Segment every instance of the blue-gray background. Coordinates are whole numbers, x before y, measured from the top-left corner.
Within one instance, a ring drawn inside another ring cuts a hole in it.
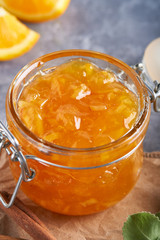
[[[88,49],[102,52],[113,56],[120,59],[130,65],[140,62],[143,56],[144,51],[147,45],[154,39],[160,37],[160,0],[89,0],[72,0],[69,7],[63,16],[55,20],[38,24],[26,24],[31,28],[40,33],[41,37],[39,41],[31,51],[21,57],[11,61],[5,62],[0,62],[0,119],[5,122],[5,98],[8,87],[16,73],[26,64],[30,61],[42,55],[53,51],[65,49]],[[144,143],[144,151],[160,151],[160,112],[159,114],[152,111],[149,127]]]

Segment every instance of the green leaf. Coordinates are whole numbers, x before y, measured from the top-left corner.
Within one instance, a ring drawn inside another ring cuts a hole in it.
[[[160,212],[155,214],[159,219],[160,221]]]
[[[160,220],[154,215],[150,213],[144,212],[140,213],[139,213],[129,216],[127,220],[124,224],[123,229],[123,234],[124,240],[160,240]]]

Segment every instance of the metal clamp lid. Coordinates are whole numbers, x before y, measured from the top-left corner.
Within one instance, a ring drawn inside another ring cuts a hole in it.
[[[139,74],[148,90],[150,93],[150,99],[153,104],[154,108],[154,109],[156,112],[160,112],[160,83],[157,82],[159,81],[152,81],[148,74],[147,73],[147,69],[146,71],[144,64],[142,63],[138,63],[140,64],[137,64],[133,66],[130,66]]]
[[[29,168],[25,157],[21,151],[19,145],[18,141],[16,139],[9,130],[5,127],[1,121],[0,122],[0,153],[4,148],[6,152],[10,157],[12,162],[19,162],[20,164],[21,169],[21,173],[18,180],[14,191],[8,204],[4,199],[0,193],[0,202],[7,208],[11,207],[14,202],[17,192],[22,182],[22,180],[26,182],[27,182],[31,181],[34,177],[35,176],[35,172],[34,170]]]

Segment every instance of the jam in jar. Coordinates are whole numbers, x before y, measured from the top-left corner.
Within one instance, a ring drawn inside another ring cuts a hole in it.
[[[139,176],[143,160],[143,151],[142,142],[146,132],[150,115],[150,104],[148,94],[139,76],[126,64],[112,57],[91,51],[79,50],[67,50],[46,55],[30,63],[16,76],[9,89],[6,102],[6,114],[9,129],[17,139],[24,155],[29,155],[27,162],[29,167],[35,171],[35,178],[31,181],[22,183],[21,189],[30,199],[47,209],[56,212],[69,215],[84,215],[101,211],[115,204],[125,197],[135,184]],[[19,177],[21,170],[19,163],[10,161],[11,170],[15,178]]]

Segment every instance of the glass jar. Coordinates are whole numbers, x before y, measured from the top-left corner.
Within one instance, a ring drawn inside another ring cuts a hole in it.
[[[6,99],[6,115],[9,130],[17,140],[15,145],[16,151],[20,151],[26,162],[25,163],[32,174],[32,178],[24,176],[26,168],[22,165],[21,156],[16,158],[16,154],[9,160],[12,173],[17,181],[22,174],[21,180],[23,179],[21,187],[22,191],[32,200],[39,205],[52,211],[68,215],[85,215],[101,211],[117,203],[127,195],[136,183],[141,171],[143,160],[143,148],[142,143],[147,130],[150,116],[150,99],[146,87],[138,74],[130,67],[119,60],[105,54],[84,50],[67,50],[49,54],[41,57],[31,62],[20,71],[14,79],[9,88]],[[71,59],[80,57],[89,60],[102,68],[108,68],[115,72],[122,83],[129,89],[135,93],[139,102],[139,115],[137,121],[132,129],[119,139],[109,144],[97,147],[80,149],[64,147],[52,144],[40,138],[27,129],[19,117],[17,110],[17,104],[19,96],[25,85],[38,72],[44,73],[49,70]]]

